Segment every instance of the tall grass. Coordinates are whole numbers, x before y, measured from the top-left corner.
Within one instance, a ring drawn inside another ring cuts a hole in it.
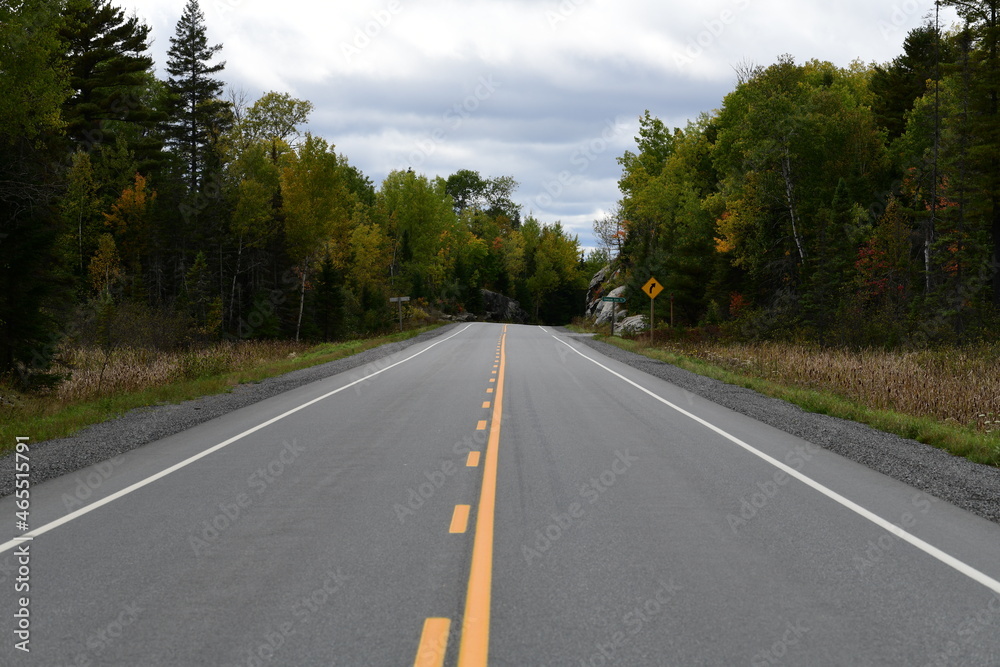
[[[877,409],[889,410],[960,424],[982,432],[1000,431],[1000,345],[913,351],[860,350],[830,349],[799,345],[761,342],[749,343],[715,342],[695,344],[672,344],[675,351],[739,373],[834,393]]]
[[[203,349],[184,352],[165,352],[142,348],[119,348],[108,353],[99,349],[83,347],[64,349],[59,353],[60,371],[69,375],[56,389],[37,393],[20,393],[9,384],[0,383],[0,455],[12,448],[17,436],[27,436],[34,442],[71,435],[90,425],[117,417],[134,408],[182,401],[201,396],[225,392],[242,383],[251,382],[350,356],[386,343],[409,339],[440,325],[430,325],[406,332],[375,338],[317,345],[280,341],[244,341],[236,343],[220,343]]]
[[[54,392],[54,398],[61,402],[86,401],[120,393],[141,391],[160,385],[179,381],[203,379],[234,371],[251,369],[260,364],[304,353],[311,347],[301,343],[279,341],[248,341],[236,343],[220,343],[204,349],[182,352],[163,352],[149,349],[119,348],[108,354],[97,348],[76,348],[65,350],[60,356],[62,364],[70,370],[70,375]]]
[[[657,342],[654,346],[642,335],[633,340],[607,338],[612,344],[733,384],[741,385],[798,404],[805,409],[869,424],[875,428],[924,442],[977,462],[1000,467],[1000,344],[908,351],[830,349],[817,346],[771,342],[746,343],[714,340]]]

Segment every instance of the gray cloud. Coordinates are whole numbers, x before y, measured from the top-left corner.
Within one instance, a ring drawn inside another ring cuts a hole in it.
[[[775,0],[705,0],[701,2],[653,4],[639,0],[579,0],[517,1],[371,0],[318,4],[302,0],[202,0],[212,42],[223,42],[227,82],[254,97],[268,90],[282,90],[315,103],[310,130],[325,137],[378,184],[392,169],[411,167],[431,176],[445,176],[465,167],[491,176],[511,175],[521,182],[519,200],[545,222],[561,220],[592,247],[591,220],[617,201],[618,157],[633,145],[639,117],[646,109],[675,127],[719,106],[736,81],[732,67],[743,59],[766,65],[788,52],[799,60],[826,59],[844,67],[855,59],[882,62],[897,56],[907,32],[922,22],[934,3],[909,0],[881,3],[853,0],[834,4],[810,0],[793,5]],[[183,3],[179,0],[118,0],[152,25],[155,37],[154,56],[161,67]]]

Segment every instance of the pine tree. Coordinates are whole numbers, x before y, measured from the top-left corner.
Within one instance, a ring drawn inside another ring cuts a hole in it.
[[[76,92],[62,105],[67,134],[81,148],[88,150],[99,144],[115,144],[115,134],[112,122],[135,123],[148,132],[154,122],[165,119],[146,105],[141,93],[151,75],[153,60],[147,55],[149,28],[135,17],[126,18],[123,10],[110,4],[110,0],[68,0],[63,10],[63,23],[59,35],[64,45],[66,61],[72,89]]]
[[[968,148],[968,165],[970,189],[975,195],[969,198],[969,213],[982,221],[991,239],[993,304],[1000,307],[1000,213],[1000,0],[944,0],[942,4],[955,7],[969,29],[973,47],[966,66],[969,70],[968,113],[969,130],[973,140]]]
[[[26,0],[16,3],[0,3],[0,116],[4,122],[0,124],[0,375],[15,368],[25,373],[21,377],[35,381],[35,372],[46,368],[61,337],[55,314],[67,293],[55,244],[63,227],[55,199],[63,186],[52,167],[61,158],[60,135],[62,128],[59,109],[70,93],[59,63],[58,8],[46,0]]]
[[[189,0],[176,27],[176,34],[171,39],[167,69],[170,76],[167,85],[171,100],[170,141],[184,162],[189,193],[199,192],[210,156],[210,147],[213,142],[213,130],[217,128],[220,117],[226,113],[230,105],[219,98],[225,84],[212,76],[224,70],[225,62],[210,64],[214,56],[222,49],[222,45],[208,46],[204,15],[197,0]]]
[[[888,130],[888,137],[891,141],[902,135],[906,129],[906,115],[913,107],[915,101],[927,92],[927,81],[935,78],[939,47],[938,43],[940,36],[937,28],[932,22],[911,30],[904,42],[904,53],[885,66],[876,66],[872,75],[871,87],[875,95],[872,108],[880,125]],[[946,53],[940,56],[946,59],[950,56]]]

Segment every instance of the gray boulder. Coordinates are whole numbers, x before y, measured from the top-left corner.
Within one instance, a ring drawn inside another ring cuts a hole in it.
[[[627,318],[620,323],[618,330],[622,333],[638,333],[648,329],[648,322],[645,315],[637,315]]]
[[[523,309],[518,301],[490,290],[482,289],[481,291],[485,307],[485,320],[499,322],[524,324],[528,322],[530,318],[529,314]]]

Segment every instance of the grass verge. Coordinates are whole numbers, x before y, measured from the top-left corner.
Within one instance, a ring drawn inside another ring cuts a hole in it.
[[[690,354],[658,346],[652,348],[647,341],[616,338],[601,335],[598,339],[623,349],[680,367],[692,372],[731,384],[748,388],[765,395],[784,400],[797,405],[807,411],[860,422],[880,430],[925,443],[978,463],[1000,467],[1000,431],[986,431],[952,420],[943,420],[935,417],[879,407],[873,407],[865,402],[839,392],[791,381],[784,376],[768,378],[727,368]],[[573,329],[582,332],[583,328],[578,326]]]
[[[239,384],[251,383],[351,356],[388,343],[404,341],[444,325],[436,324],[400,333],[369,339],[314,345],[283,343],[250,347],[250,355],[243,350],[233,354],[243,344],[228,346],[229,352],[223,353],[218,349],[152,359],[149,352],[144,352],[148,369],[163,366],[162,372],[144,374],[140,376],[130,373],[126,381],[119,378],[125,374],[113,366],[110,370],[102,366],[102,382],[95,384],[90,376],[98,375],[94,359],[84,360],[88,355],[78,351],[71,352],[78,359],[80,380],[69,380],[62,389],[39,395],[15,393],[10,387],[0,386],[0,456],[12,450],[17,436],[28,436],[31,443],[73,435],[88,426],[119,417],[135,408],[178,403],[199,397],[229,392]],[[132,351],[121,351],[120,368],[135,371]]]

